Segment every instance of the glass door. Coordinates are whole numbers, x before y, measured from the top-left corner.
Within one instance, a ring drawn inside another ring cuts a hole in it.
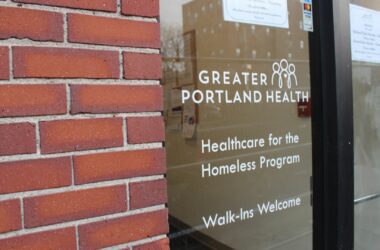
[[[380,160],[380,25],[380,2],[376,0],[352,0],[350,6],[351,32],[351,39],[353,86],[354,120],[354,152],[355,164],[354,168],[355,172],[355,250],[368,249],[377,249],[380,245]]]
[[[309,34],[313,29],[311,0],[160,0],[160,14],[163,63],[163,85],[165,96],[164,114],[166,123],[167,177],[168,182],[171,249],[312,249],[313,223],[313,211],[311,203],[312,154]]]

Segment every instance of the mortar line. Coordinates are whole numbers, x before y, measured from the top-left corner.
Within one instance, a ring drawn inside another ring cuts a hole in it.
[[[24,217],[25,219],[24,214],[24,204],[23,199],[24,198],[20,197],[20,208],[21,212],[20,210],[21,214],[21,228],[24,229],[25,229],[25,226]]]
[[[75,179],[74,164],[74,160],[72,156],[70,157],[71,169],[70,167],[71,171],[71,175],[72,179],[71,177],[71,183],[72,181],[71,186],[74,187],[75,185]]]
[[[9,38],[10,39],[1,40],[0,45],[4,46],[23,47],[43,47],[56,48],[77,49],[94,50],[98,51],[100,50],[117,52],[115,51],[121,50],[126,52],[130,52],[150,54],[160,54],[160,49],[158,48],[139,47],[123,46],[114,46],[98,44],[75,43],[67,42],[63,42],[41,41],[36,41],[31,39],[25,38],[21,39]]]
[[[12,123],[21,122],[41,122],[48,121],[63,120],[94,119],[115,118],[115,119],[119,118],[128,117],[140,117],[161,116],[161,112],[138,112],[136,113],[115,113],[109,114],[105,113],[93,114],[73,114],[51,115],[32,116],[28,117],[16,117],[0,118],[0,124],[4,124],[12,122]]]
[[[27,198],[39,196],[43,196],[63,193],[67,192],[78,191],[88,190],[98,188],[103,188],[115,186],[127,185],[127,183],[146,182],[164,179],[164,175],[151,175],[153,176],[137,177],[132,177],[123,179],[106,181],[101,181],[96,183],[92,183],[75,185],[71,185],[63,187],[54,188],[38,190],[30,191],[22,191],[15,193],[0,195],[0,201],[23,198]]]
[[[77,224],[75,227],[76,241],[76,249],[79,250],[80,249],[79,238],[79,229]]]
[[[13,7],[20,8],[20,4],[22,5],[22,8],[26,9],[46,11],[60,13],[89,15],[99,17],[105,17],[119,19],[144,22],[151,23],[157,23],[156,18],[145,17],[141,16],[131,16],[121,15],[120,13],[110,12],[99,10],[89,10],[76,8],[72,8],[56,6],[42,5],[30,3],[19,3],[15,3],[11,1],[1,1],[0,6],[9,7]]]
[[[124,249],[127,247],[131,249],[129,250],[133,250],[134,248],[134,247],[138,246],[155,242],[166,238],[167,236],[164,234],[160,235],[159,235],[143,239],[127,243],[119,245],[111,246],[110,247],[102,248],[102,250],[119,250]]]
[[[71,108],[71,89],[69,84],[67,83],[65,87],[66,87],[66,110],[67,108],[66,113],[68,115],[72,115],[70,114]]]
[[[117,0],[116,2],[117,6],[117,11],[115,12],[119,15],[122,15],[121,6],[121,0]]]
[[[0,240],[17,236],[21,236],[29,234],[61,229],[78,226],[84,225],[96,222],[101,222],[107,220],[117,219],[129,216],[145,214],[145,213],[154,212],[166,209],[164,205],[159,205],[150,207],[139,209],[112,214],[76,220],[68,222],[64,222],[52,225],[47,225],[36,228],[32,228],[24,229],[17,231],[0,234]]]
[[[130,178],[127,180],[129,184],[144,182],[148,182],[152,181],[163,180],[165,179],[165,175],[163,174],[161,175],[156,175],[151,177],[153,178],[139,178],[141,179],[137,178]]]
[[[63,31],[64,39],[64,43],[67,43],[68,41],[68,30],[67,13],[65,12],[63,12]]]
[[[109,86],[110,85],[133,86],[160,86],[160,82],[156,80],[134,80],[114,79],[116,80],[110,79],[86,79],[80,78],[72,79],[50,78],[52,79],[42,78],[24,78],[22,79],[15,79],[11,81],[9,80],[0,80],[0,84],[8,84],[15,83],[23,85],[30,84],[62,84],[62,82],[66,80],[70,80],[70,83],[80,85],[105,85]]]
[[[123,68],[124,64],[123,51],[121,50],[119,50],[119,68],[120,74],[119,78],[122,79],[124,78],[124,66]]]
[[[14,162],[15,161],[29,160],[46,159],[59,158],[71,156],[78,156],[98,154],[102,154],[122,152],[129,152],[134,151],[145,150],[162,149],[162,143],[148,143],[144,144],[128,145],[124,147],[119,147],[103,149],[86,150],[82,151],[70,152],[61,153],[47,154],[39,154],[41,155],[33,154],[24,154],[9,156],[0,157],[0,163]]]
[[[36,138],[36,154],[39,155],[41,154],[41,143],[40,130],[40,126],[39,121],[35,121]]]
[[[123,145],[125,146],[129,145],[127,143],[127,130],[126,117],[123,117],[122,134],[123,132]]]
[[[131,210],[130,201],[130,182],[128,179],[126,182],[127,195],[126,199],[127,197],[126,203],[127,201],[127,209],[130,210]]]
[[[8,54],[9,58],[9,76],[11,82],[14,78],[13,65],[13,50],[12,46],[9,46],[9,56]]]

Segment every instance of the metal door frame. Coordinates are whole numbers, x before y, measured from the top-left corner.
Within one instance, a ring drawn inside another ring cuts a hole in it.
[[[334,0],[330,1],[318,0],[313,0],[315,30],[310,35],[310,42],[312,103],[313,145],[313,215],[314,219],[313,234],[313,249],[353,249],[354,235],[354,189],[353,112],[352,72],[350,37],[349,0]]]

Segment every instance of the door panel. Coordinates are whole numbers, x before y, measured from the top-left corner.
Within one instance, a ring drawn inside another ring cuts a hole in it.
[[[380,31],[379,27],[380,17],[380,3],[377,1],[370,1],[356,0],[351,2],[350,8],[351,28],[351,42],[353,63],[353,91],[354,113],[354,148],[355,164],[354,168],[355,172],[355,249],[374,249],[380,245],[380,184],[379,180],[380,176],[380,77]]]
[[[298,0],[253,1],[205,0],[161,0],[161,22],[163,65],[163,84],[165,96],[166,148],[167,152],[169,207],[172,249],[312,249],[313,224],[311,198],[312,158],[309,37],[305,29],[309,29],[311,6]]]

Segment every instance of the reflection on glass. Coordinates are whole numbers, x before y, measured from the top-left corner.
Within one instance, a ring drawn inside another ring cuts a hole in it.
[[[379,152],[380,146],[380,29],[379,25],[380,17],[380,3],[376,0],[352,0],[350,8],[351,28],[351,40],[353,63],[354,134],[355,168],[355,250],[376,249],[380,244],[380,200],[377,196],[380,192],[380,164],[379,166],[380,156]]]
[[[310,81],[308,33],[303,30],[302,5],[299,0],[252,1],[192,0],[161,0],[161,22],[165,101],[166,141],[168,171],[167,175],[169,190],[170,236],[172,249],[312,249],[312,209],[310,198],[310,180],[312,173],[311,146]],[[258,6],[268,25],[259,24],[248,15],[243,15],[244,11],[258,11]],[[231,17],[239,19],[242,12],[241,21],[226,21],[226,7],[229,3],[233,2]],[[277,16],[276,23],[270,25],[268,15]],[[265,9],[264,2],[270,2],[276,9]],[[285,25],[288,19],[288,28],[280,27]],[[239,4],[244,7],[240,11]]]

